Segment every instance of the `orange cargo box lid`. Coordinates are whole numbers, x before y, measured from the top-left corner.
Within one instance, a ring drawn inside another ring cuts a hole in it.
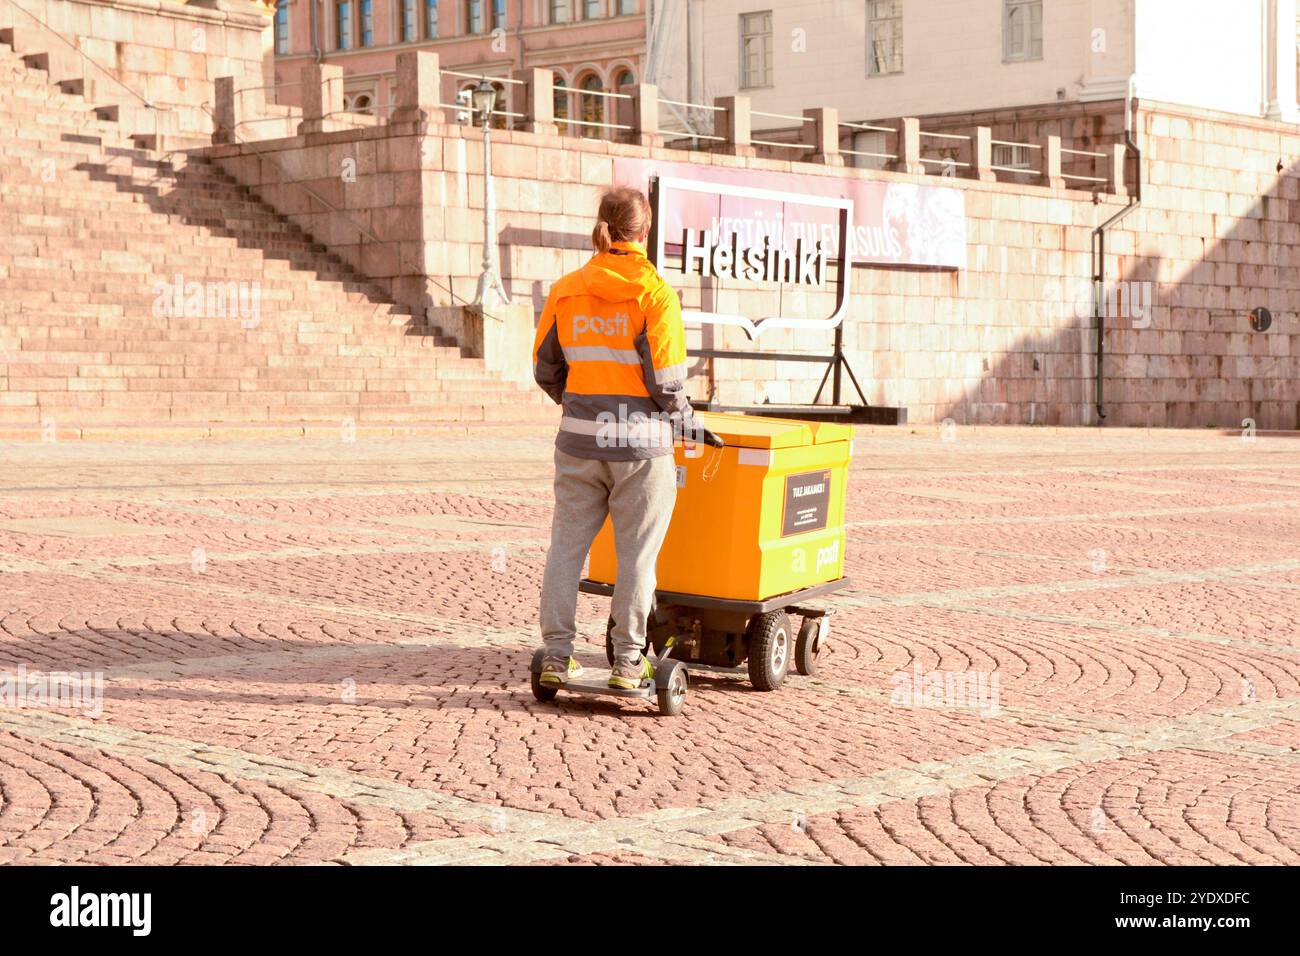
[[[789,448],[840,441],[849,441],[853,438],[851,426],[826,422],[809,422],[736,414],[700,412],[696,414],[705,427],[721,437],[729,445],[753,448]]]

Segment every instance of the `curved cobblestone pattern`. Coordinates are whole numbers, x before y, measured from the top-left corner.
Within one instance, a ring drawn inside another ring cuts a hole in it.
[[[526,683],[550,512],[550,438],[282,444],[3,446],[10,468],[0,475],[0,675],[82,672],[101,683],[98,699],[0,701],[0,862],[181,863],[864,864],[1297,863],[1300,833],[1300,448],[1284,439],[1165,433],[960,429],[950,444],[934,432],[859,430],[846,567],[854,585],[833,597],[832,640],[816,677],[791,676],[781,692],[761,695],[737,678],[695,674],[685,716],[667,723],[648,706],[584,697],[537,704]],[[601,666],[607,601],[582,597],[580,660]]]

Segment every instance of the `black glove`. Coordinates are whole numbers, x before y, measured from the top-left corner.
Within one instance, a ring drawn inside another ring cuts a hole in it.
[[[702,428],[702,439],[704,443],[710,446],[718,448],[726,447],[724,439],[706,428]]]

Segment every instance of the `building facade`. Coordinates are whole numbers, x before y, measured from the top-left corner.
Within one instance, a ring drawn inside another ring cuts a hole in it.
[[[1297,0],[888,0],[692,0],[693,22],[709,55],[692,57],[693,85],[709,96],[748,95],[756,111],[797,115],[809,104],[837,106],[843,119],[862,121],[899,116],[927,117],[1044,105],[1076,106],[1123,99],[1130,87],[1137,98],[1248,116],[1296,122]]]
[[[278,0],[274,18],[276,103],[296,105],[302,101],[299,85],[302,66],[320,61],[344,68],[346,109],[385,117],[395,99],[395,58],[399,51],[415,48],[438,52],[442,68],[505,77],[517,71],[535,67],[552,69],[562,90],[557,92],[556,116],[591,122],[614,122],[605,98],[580,92],[610,92],[643,81],[646,62],[647,0]],[[450,78],[443,92],[449,105],[475,82],[470,78]]]

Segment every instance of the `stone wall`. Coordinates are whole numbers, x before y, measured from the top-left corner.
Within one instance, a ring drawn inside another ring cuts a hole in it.
[[[1144,155],[1143,203],[1109,235],[1104,420],[1111,424],[1239,427],[1250,418],[1261,428],[1300,428],[1300,336],[1295,317],[1300,295],[1300,200],[1296,189],[1300,134],[1293,126],[1139,103],[1137,132]],[[906,407],[913,422],[1096,424],[1095,334],[1090,302],[1092,229],[1125,207],[1125,197],[1014,183],[955,178],[943,182],[965,192],[969,256],[964,270],[855,267],[844,343],[870,404]],[[417,121],[212,148],[212,155],[232,174],[343,257],[389,287],[404,304],[433,308],[472,299],[481,257],[483,157],[480,133],[430,117]],[[520,131],[493,133],[493,159],[503,271],[510,294],[540,309],[551,282],[588,258],[591,216],[620,156],[839,177],[934,181],[906,174],[646,147]],[[732,402],[809,402],[823,369],[807,363],[701,360],[693,368],[692,394]],[[756,346],[737,330],[690,330],[691,345],[826,352],[831,335],[765,334]],[[729,292],[729,303],[754,316],[777,310],[776,292]],[[695,283],[682,284],[686,306],[708,306],[714,292]],[[1262,305],[1273,312],[1271,329],[1252,332],[1248,312]],[[808,310],[823,308],[810,292]]]

